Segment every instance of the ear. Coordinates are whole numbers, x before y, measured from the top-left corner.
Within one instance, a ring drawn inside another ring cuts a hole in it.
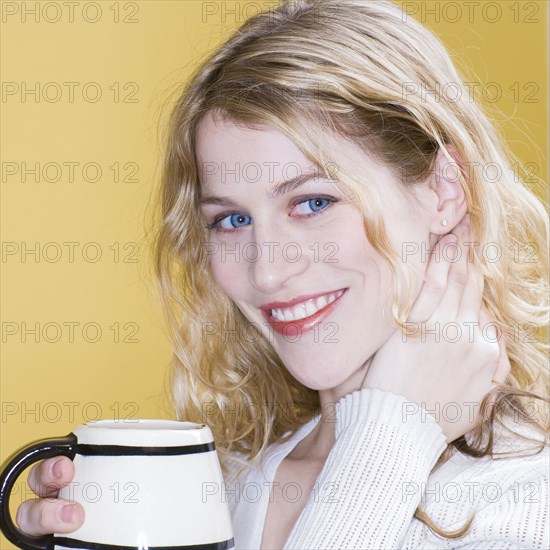
[[[446,149],[451,158],[448,159],[441,148],[438,151],[436,158],[434,171],[431,176],[432,180],[430,186],[436,194],[438,199],[437,212],[434,212],[430,227],[430,232],[439,235],[443,235],[449,233],[454,227],[460,223],[467,211],[468,207],[465,195],[460,180],[460,174],[464,174],[463,166],[460,158],[455,148],[451,145],[446,145]],[[446,225],[441,224],[446,219]]]

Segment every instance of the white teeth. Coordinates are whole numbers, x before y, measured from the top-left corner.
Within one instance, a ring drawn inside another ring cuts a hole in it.
[[[319,310],[320,309],[324,307],[328,304],[327,300],[325,296],[320,296],[322,297],[317,298],[315,302],[316,302],[316,306]]]
[[[308,316],[310,316],[316,313],[320,308],[315,306],[312,302],[306,302],[305,307],[307,315]]]
[[[305,302],[292,307],[293,308],[280,308],[271,310],[271,315],[281,321],[292,321],[299,320],[312,315],[329,304],[333,302],[343,294],[345,290],[340,290],[340,291],[319,297],[316,299]]]

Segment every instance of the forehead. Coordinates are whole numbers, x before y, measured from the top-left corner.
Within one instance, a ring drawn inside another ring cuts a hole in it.
[[[196,141],[196,153],[201,188],[203,192],[229,183],[235,189],[243,187],[243,192],[250,191],[249,183],[271,185],[306,173],[316,169],[323,173],[324,167],[317,167],[304,155],[296,144],[277,128],[266,126],[252,128],[224,119],[217,113],[209,111],[202,118],[197,128]],[[350,177],[368,187],[375,188],[383,195],[391,193],[396,184],[395,178],[388,166],[378,162],[357,144],[338,136],[324,132],[320,129],[314,133],[332,159],[328,172],[338,180]]]
[[[223,173],[226,178],[230,178],[234,172],[245,174],[256,179],[280,179],[283,174],[288,173],[295,177],[298,171],[306,172],[312,164],[285,134],[272,127],[260,127],[253,129],[225,120],[209,111],[201,120],[197,129],[196,142],[196,152],[201,184],[206,185],[213,184]]]

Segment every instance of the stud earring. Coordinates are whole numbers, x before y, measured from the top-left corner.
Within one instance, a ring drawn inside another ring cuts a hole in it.
[[[441,221],[441,225],[446,226],[447,226],[447,222],[448,223],[446,219],[444,219]]]

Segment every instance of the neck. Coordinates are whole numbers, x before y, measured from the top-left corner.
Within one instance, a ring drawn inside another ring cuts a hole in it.
[[[339,386],[325,390],[319,390],[321,417],[319,421],[312,431],[298,444],[288,456],[288,458],[296,460],[307,460],[311,461],[320,460],[325,461],[335,442],[335,428],[337,419],[338,405],[338,401],[346,395],[361,388],[369,364],[372,359],[368,359],[364,364]]]

